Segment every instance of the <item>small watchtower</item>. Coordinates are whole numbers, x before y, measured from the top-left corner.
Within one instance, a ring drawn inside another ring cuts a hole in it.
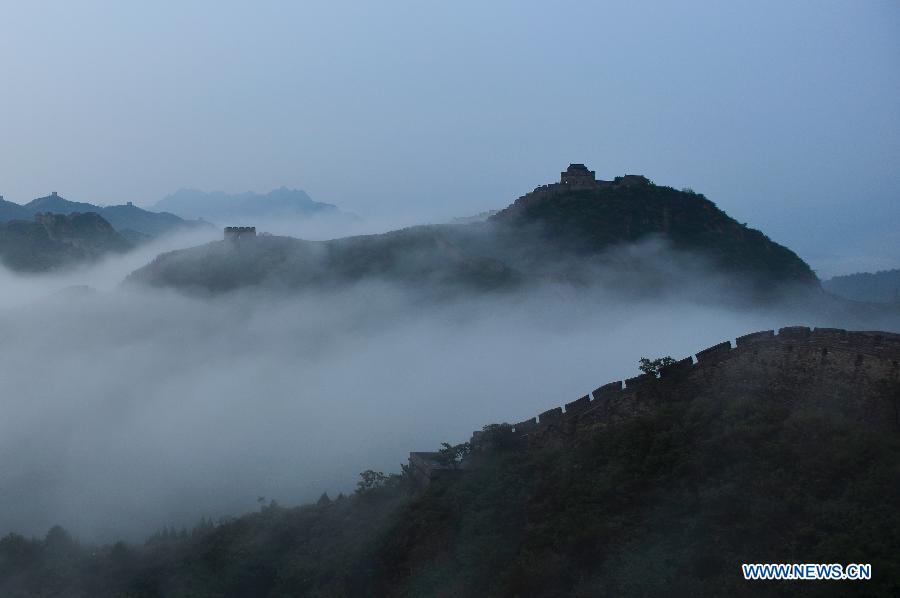
[[[565,172],[561,172],[560,184],[568,186],[572,188],[592,188],[597,186],[597,182],[595,176],[595,171],[588,170],[584,164],[570,164]]]
[[[224,240],[235,242],[243,240],[255,238],[256,236],[256,227],[226,227],[224,230]]]

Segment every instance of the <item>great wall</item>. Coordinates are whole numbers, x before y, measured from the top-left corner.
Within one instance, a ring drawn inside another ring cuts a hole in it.
[[[560,182],[542,185],[535,188],[530,192],[519,197],[513,204],[521,206],[550,197],[568,194],[574,191],[609,188],[614,187],[634,187],[650,185],[651,181],[642,175],[632,175],[616,176],[613,181],[599,180],[595,178],[595,171],[588,170],[584,164],[570,164],[566,171],[560,172]]]
[[[900,334],[796,326],[751,333],[710,347],[660,370],[659,378],[650,373],[602,385],[589,394],[515,424],[495,424],[485,429],[502,430],[504,436],[523,448],[554,442],[568,442],[598,431],[613,422],[645,413],[663,401],[681,401],[704,395],[717,397],[717,393],[742,394],[791,404],[812,397],[821,402],[833,401],[835,405],[874,426],[887,425],[900,429]],[[424,484],[439,476],[458,470],[437,452],[412,452],[409,458],[409,471],[419,483]],[[486,431],[475,431],[469,443],[472,451],[492,449],[493,435]]]

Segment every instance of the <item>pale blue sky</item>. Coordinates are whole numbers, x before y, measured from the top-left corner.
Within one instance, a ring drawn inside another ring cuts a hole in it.
[[[892,1],[798,2],[243,2],[0,2],[0,194],[20,203],[53,190],[78,201],[151,203],[179,187],[261,192],[282,185],[304,188],[314,197],[370,216],[439,219],[502,206],[536,185],[552,181],[569,162],[586,162],[602,177],[642,172],[658,183],[701,190],[728,212],[794,248],[824,273],[900,265],[900,3]]]

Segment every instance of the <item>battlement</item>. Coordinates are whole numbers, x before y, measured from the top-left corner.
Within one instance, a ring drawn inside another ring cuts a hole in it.
[[[651,184],[651,181],[646,177],[642,175],[632,175],[626,174],[626,175],[614,177],[612,184],[620,186],[629,187],[646,186]]]
[[[610,382],[599,387],[591,393],[561,407],[548,410],[531,419],[511,426],[513,433],[528,433],[543,425],[558,421],[567,416],[584,412],[602,403],[615,400],[647,389],[665,380],[669,380],[706,366],[715,366],[740,353],[748,350],[755,351],[767,346],[776,350],[791,350],[799,344],[817,348],[825,348],[854,353],[854,363],[862,361],[866,356],[897,361],[900,357],[900,334],[833,329],[829,328],[787,327],[779,329],[777,336],[774,330],[755,332],[737,338],[734,347],[731,341],[725,341],[695,353],[696,361],[690,356],[664,368],[659,379],[651,374],[644,374],[621,381]]]
[[[592,188],[597,186],[597,182],[595,176],[595,171],[591,171],[583,164],[570,164],[566,171],[561,172],[560,179],[560,184],[572,188]]]
[[[741,359],[764,369],[777,366],[790,357],[798,360],[798,366],[806,376],[815,367],[826,367],[845,374],[858,385],[866,376],[878,375],[900,377],[900,334],[880,332],[792,326],[774,330],[759,331],[713,345],[662,369],[658,378],[650,373],[602,385],[590,393],[562,406],[549,409],[532,418],[513,424],[497,424],[512,440],[526,445],[538,440],[549,431],[574,430],[583,422],[600,417],[625,417],[646,408],[646,398],[677,389],[680,382],[698,374],[703,381],[709,375],[720,371],[730,360]],[[483,432],[475,432],[470,440],[473,450],[489,450],[489,441]],[[413,463],[413,453],[410,457],[411,467]]]
[[[224,228],[224,240],[229,241],[237,241],[255,238],[256,236],[256,227],[232,227],[234,226]]]

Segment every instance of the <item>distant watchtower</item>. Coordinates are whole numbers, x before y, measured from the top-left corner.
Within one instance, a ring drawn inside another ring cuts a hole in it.
[[[583,164],[570,164],[566,171],[561,173],[560,182],[562,185],[566,185],[572,188],[592,188],[597,186],[597,182],[595,176],[595,171],[591,171]]]
[[[236,242],[245,239],[256,238],[256,227],[226,227],[224,230],[224,239],[227,241],[231,241]]]

